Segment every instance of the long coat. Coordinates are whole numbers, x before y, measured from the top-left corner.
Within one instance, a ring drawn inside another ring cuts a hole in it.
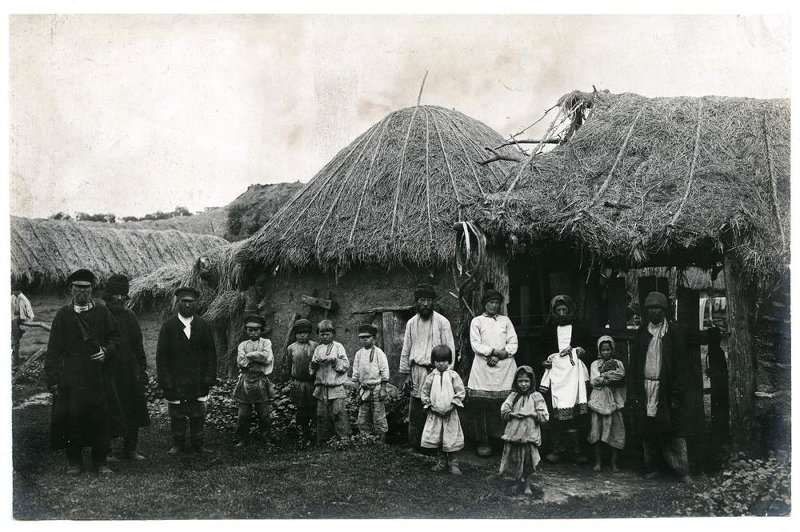
[[[145,394],[145,388],[147,381],[147,367],[142,332],[135,314],[131,311],[123,308],[112,314],[118,324],[121,340],[117,354],[111,361],[111,369],[115,385],[125,417],[128,426],[143,427],[150,424]]]
[[[190,400],[207,395],[216,378],[217,371],[216,348],[211,328],[202,317],[195,315],[191,324],[191,339],[187,338],[184,332],[184,326],[177,315],[163,323],[158,340],[156,357],[158,385],[162,389],[167,400]]]
[[[689,384],[687,378],[688,363],[687,358],[688,351],[686,331],[676,323],[669,322],[667,332],[662,339],[661,369],[659,379],[658,406],[654,422],[648,426],[651,431],[671,433],[675,436],[686,436],[689,418],[685,410],[685,395]],[[628,382],[628,398],[626,406],[632,409],[632,427],[635,433],[641,434],[648,430],[646,411],[647,402],[644,385],[644,370],[648,347],[652,337],[645,323],[637,331],[634,338],[627,376]]]
[[[44,366],[47,387],[58,385],[58,393],[54,396],[51,423],[51,444],[54,449],[66,448],[72,438],[80,446],[107,444],[110,438],[122,434],[124,419],[110,371],[110,363],[118,353],[120,334],[117,324],[106,307],[99,305],[77,315],[71,304],[60,308],[53,319]],[[90,360],[91,355],[99,351],[100,347],[106,350],[106,358],[102,363]]]

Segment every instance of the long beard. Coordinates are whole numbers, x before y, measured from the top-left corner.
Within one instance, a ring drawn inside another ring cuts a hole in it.
[[[424,319],[429,319],[432,314],[432,309],[425,307],[427,308],[418,308],[418,314]]]

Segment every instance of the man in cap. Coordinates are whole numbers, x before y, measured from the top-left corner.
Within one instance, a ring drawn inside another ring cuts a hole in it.
[[[123,458],[129,460],[142,461],[146,458],[137,452],[139,427],[149,426],[150,422],[145,393],[145,387],[148,381],[146,356],[143,344],[143,335],[136,315],[125,307],[129,290],[129,280],[125,275],[113,274],[107,279],[103,296],[107,306],[117,324],[122,338],[116,355],[110,364],[114,382],[127,425],[123,438]]]
[[[637,330],[633,343],[628,374],[631,380],[628,393],[633,412],[633,424],[643,441],[644,464],[648,479],[657,476],[656,462],[662,456],[671,468],[677,471],[684,483],[691,485],[693,481],[689,475],[685,419],[685,394],[687,387],[686,371],[688,367],[686,335],[681,326],[667,320],[668,304],[666,296],[658,291],[647,294],[644,305],[647,321]]]
[[[482,297],[483,313],[472,320],[470,326],[470,343],[475,356],[471,367],[467,385],[468,400],[466,405],[473,436],[477,443],[477,453],[481,456],[488,456],[492,453],[488,438],[502,436],[505,428],[500,413],[500,407],[510,393],[517,367],[514,357],[518,349],[518,339],[513,325],[509,318],[499,313],[504,298],[501,293],[493,289],[487,289]]]
[[[420,443],[427,416],[421,401],[421,391],[426,378],[434,368],[430,354],[435,346],[447,345],[455,357],[456,352],[450,323],[445,317],[434,310],[436,293],[430,284],[420,284],[415,288],[414,296],[417,313],[407,322],[401,355],[399,373],[403,379],[406,387],[411,386],[411,395],[409,405],[409,423],[408,434],[409,444],[413,449],[421,450]]]
[[[122,433],[124,422],[111,375],[109,363],[116,356],[120,342],[120,335],[116,321],[104,306],[95,304],[91,297],[95,278],[91,270],[81,269],[72,273],[68,279],[73,299],[71,303],[59,309],[53,320],[44,365],[47,386],[53,397],[53,407],[51,419],[51,443],[54,449],[66,448],[69,465],[66,473],[73,475],[81,473],[81,448],[89,446],[92,450],[92,464],[95,471],[104,474],[111,473],[106,460],[110,447],[111,436]]]
[[[11,332],[12,354],[12,361],[14,368],[20,364],[20,341],[24,332],[21,327],[21,324],[33,321],[34,315],[32,307],[28,299],[22,292],[22,283],[13,279],[11,282]]]
[[[171,423],[172,447],[167,451],[171,456],[186,451],[187,418],[191,446],[197,453],[208,453],[213,452],[205,446],[203,432],[206,413],[206,403],[210,389],[216,382],[217,365],[215,344],[211,328],[203,318],[197,315],[199,292],[191,287],[180,287],[175,292],[179,314],[169,319],[162,325],[158,339],[156,358],[158,383],[168,404],[168,411]]]
[[[316,400],[314,396],[315,376],[310,369],[311,360],[318,343],[309,339],[312,329],[312,323],[306,319],[298,319],[293,325],[294,342],[288,346],[286,353],[285,360],[287,374],[292,377],[291,392],[291,398],[296,407],[296,424],[300,432],[300,439],[298,444],[301,448],[309,445],[312,440],[311,431],[316,421]]]

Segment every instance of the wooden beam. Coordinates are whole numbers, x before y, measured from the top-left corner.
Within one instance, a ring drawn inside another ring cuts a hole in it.
[[[301,301],[306,304],[310,306],[314,306],[322,308],[328,310],[332,309],[333,301],[329,299],[325,299],[306,295],[301,295]]]
[[[723,260],[726,289],[726,306],[728,328],[730,335],[728,339],[729,397],[729,408],[732,446],[739,450],[754,450],[757,439],[757,429],[755,417],[755,365],[750,318],[752,306],[751,295],[747,289],[743,275],[741,264],[737,258],[729,253],[726,253]]]
[[[395,312],[408,312],[414,310],[414,305],[406,305],[404,306],[393,306],[377,307],[366,309],[356,310],[352,311],[352,314],[370,314],[374,313]]]

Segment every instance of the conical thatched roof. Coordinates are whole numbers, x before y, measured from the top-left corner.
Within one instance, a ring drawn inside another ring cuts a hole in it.
[[[125,274],[133,278],[150,272],[162,266],[184,267],[191,266],[199,255],[206,254],[227,242],[223,239],[212,235],[188,234],[173,230],[126,230],[77,222],[12,217],[10,245],[11,257],[11,278],[46,287],[56,287],[65,282],[70,273],[80,268],[87,268],[93,271],[102,282],[112,273]]]
[[[462,207],[482,198],[483,194],[503,189],[512,163],[502,160],[485,165],[477,164],[491,156],[484,147],[493,148],[503,143],[503,138],[486,125],[459,112],[434,106],[418,106],[393,112],[375,124],[340,152],[307,184],[305,188],[244,245],[238,259],[244,263],[269,267],[277,265],[298,269],[313,265],[323,269],[345,269],[354,264],[389,266],[403,264],[430,266],[452,260],[455,241],[452,224],[461,219]],[[507,147],[497,151],[504,155],[522,159],[517,149]]]
[[[735,249],[751,274],[783,273],[789,262],[790,101],[713,97],[647,98],[632,94],[572,93],[561,98],[562,109],[574,109],[577,101],[590,111],[583,124],[566,143],[517,167],[511,174],[522,172],[518,185],[509,193],[494,194],[476,217],[483,229],[495,235],[512,234],[532,242],[566,240],[604,260],[627,266],[650,264],[708,264],[720,259],[723,249]]]

